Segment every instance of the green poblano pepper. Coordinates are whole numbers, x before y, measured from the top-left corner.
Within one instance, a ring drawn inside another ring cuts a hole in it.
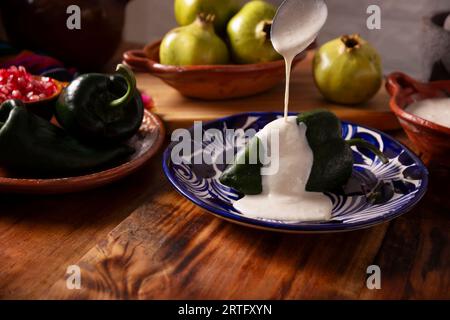
[[[262,179],[260,171],[262,166],[259,156],[259,149],[261,145],[259,138],[253,137],[249,142],[245,149],[237,155],[232,166],[230,166],[224,171],[219,179],[221,183],[237,190],[244,194],[253,195],[262,193]],[[251,155],[256,155],[255,159],[250,159]]]
[[[76,79],[62,92],[56,104],[56,111],[55,115],[59,123],[72,135],[89,143],[115,143],[132,137],[139,129],[143,119],[144,108],[141,96],[137,89],[135,76],[127,66],[119,64],[117,68],[117,73],[112,75],[92,73],[82,75]]]
[[[313,153],[314,159],[309,178],[306,186],[306,190],[312,192],[329,192],[337,190],[347,183],[351,176],[354,162],[351,146],[355,146],[368,149],[378,156],[384,164],[388,162],[386,156],[374,146],[363,139],[359,139],[344,140],[341,135],[341,121],[332,113],[325,110],[313,110],[315,111],[306,112],[299,114],[297,119],[298,123],[302,122],[307,126],[306,135],[310,147]],[[244,152],[240,153],[236,159],[234,164],[230,166],[224,171],[219,179],[222,184],[229,186],[244,194],[254,195],[262,192],[262,182],[260,170],[262,166],[259,159],[256,165],[237,163],[238,158],[244,155],[248,156],[250,150],[256,144],[260,145],[259,139],[255,136],[246,147]]]
[[[373,145],[365,140],[358,138],[348,140],[344,140],[341,135],[342,130],[340,120],[332,113],[326,110],[315,110],[313,111],[305,112],[298,115],[298,123],[302,122],[307,126],[306,135],[309,145],[313,152],[314,160],[310,175],[306,187],[306,191],[319,192],[334,191],[345,185],[350,178],[352,172],[354,161],[351,146],[356,146],[362,148],[368,149],[381,159],[383,163],[389,162],[384,154]]]
[[[100,167],[131,154],[135,150],[127,145],[93,147],[85,145],[69,135],[62,129],[28,111],[20,100],[9,100],[0,105],[0,165],[10,169],[35,175],[64,175],[80,173]]]

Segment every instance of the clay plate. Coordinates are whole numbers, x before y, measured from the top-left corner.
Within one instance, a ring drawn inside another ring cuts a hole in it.
[[[426,164],[435,163],[435,164],[450,167],[450,128],[425,120],[404,110],[408,105],[416,101],[432,98],[446,97],[450,97],[450,80],[440,81],[436,81],[428,83],[422,83],[400,72],[396,72],[388,76],[386,84],[387,90],[391,96],[390,103],[390,108],[397,117],[401,125],[410,139],[419,150],[421,158]]]
[[[12,176],[3,168],[0,167],[0,192],[9,193],[48,194],[56,194],[69,193],[83,191],[103,186],[118,180],[132,173],[144,165],[161,147],[165,136],[165,130],[162,121],[154,114],[146,110],[144,116],[143,123],[139,132],[128,142],[136,149],[135,153],[122,163],[114,167],[97,172],[81,176],[72,177],[41,179],[25,179]]]
[[[161,79],[166,83],[176,89],[184,96],[209,100],[219,100],[249,96],[266,91],[279,83],[284,81],[285,77],[285,68],[284,61],[280,60],[263,63],[251,64],[207,65],[185,66],[176,66],[164,65],[159,63],[159,51],[161,40],[147,46],[142,50],[132,50],[125,52],[123,57],[124,63],[131,67],[134,71],[147,72]],[[306,57],[306,53],[301,53],[294,61],[294,66]],[[314,44],[309,47],[314,47]]]

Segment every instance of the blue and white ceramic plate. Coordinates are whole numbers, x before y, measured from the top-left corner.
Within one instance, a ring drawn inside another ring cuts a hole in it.
[[[208,143],[194,137],[194,128],[190,128],[192,152],[184,159],[193,158],[201,149],[204,154],[211,156],[210,164],[174,163],[171,158],[172,151],[178,142],[172,142],[164,153],[163,168],[168,179],[179,192],[193,202],[217,216],[233,222],[253,227],[288,232],[330,232],[354,230],[369,227],[392,219],[411,210],[426,193],[429,173],[419,158],[403,145],[391,137],[379,131],[348,122],[342,122],[342,134],[345,139],[362,138],[379,147],[390,159],[389,165],[384,165],[370,152],[353,147],[353,151],[355,162],[352,176],[348,184],[340,194],[327,194],[333,201],[332,220],[322,222],[276,221],[245,217],[233,207],[233,202],[243,196],[232,189],[221,184],[218,178],[226,166],[213,160],[232,147],[234,154],[244,147],[249,138],[243,133],[252,128],[256,132],[270,122],[283,115],[279,113],[259,113],[255,112],[235,115],[203,124],[203,132],[209,129],[216,129],[216,133],[225,133],[227,129],[235,129],[239,134],[231,140],[226,134],[223,139],[211,139]],[[378,190],[382,200],[371,202],[373,191]]]

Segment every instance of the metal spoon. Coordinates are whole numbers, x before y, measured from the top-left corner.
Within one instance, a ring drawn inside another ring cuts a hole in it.
[[[278,9],[273,21],[271,29],[271,40],[275,50],[284,56],[291,54],[297,55],[307,48],[315,39],[326,21],[328,13],[327,7],[323,0],[285,0]]]

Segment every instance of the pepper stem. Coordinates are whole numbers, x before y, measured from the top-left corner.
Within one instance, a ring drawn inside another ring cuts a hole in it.
[[[125,94],[121,97],[112,101],[111,100],[110,106],[113,107],[117,107],[119,106],[128,104],[133,98],[135,93],[136,87],[136,79],[133,73],[130,68],[122,64],[119,64],[116,69],[117,73],[123,76],[127,84],[127,90]]]
[[[356,146],[362,148],[367,149],[374,153],[382,162],[384,164],[388,164],[389,160],[380,150],[366,140],[359,138],[355,138],[345,141],[351,146]]]

